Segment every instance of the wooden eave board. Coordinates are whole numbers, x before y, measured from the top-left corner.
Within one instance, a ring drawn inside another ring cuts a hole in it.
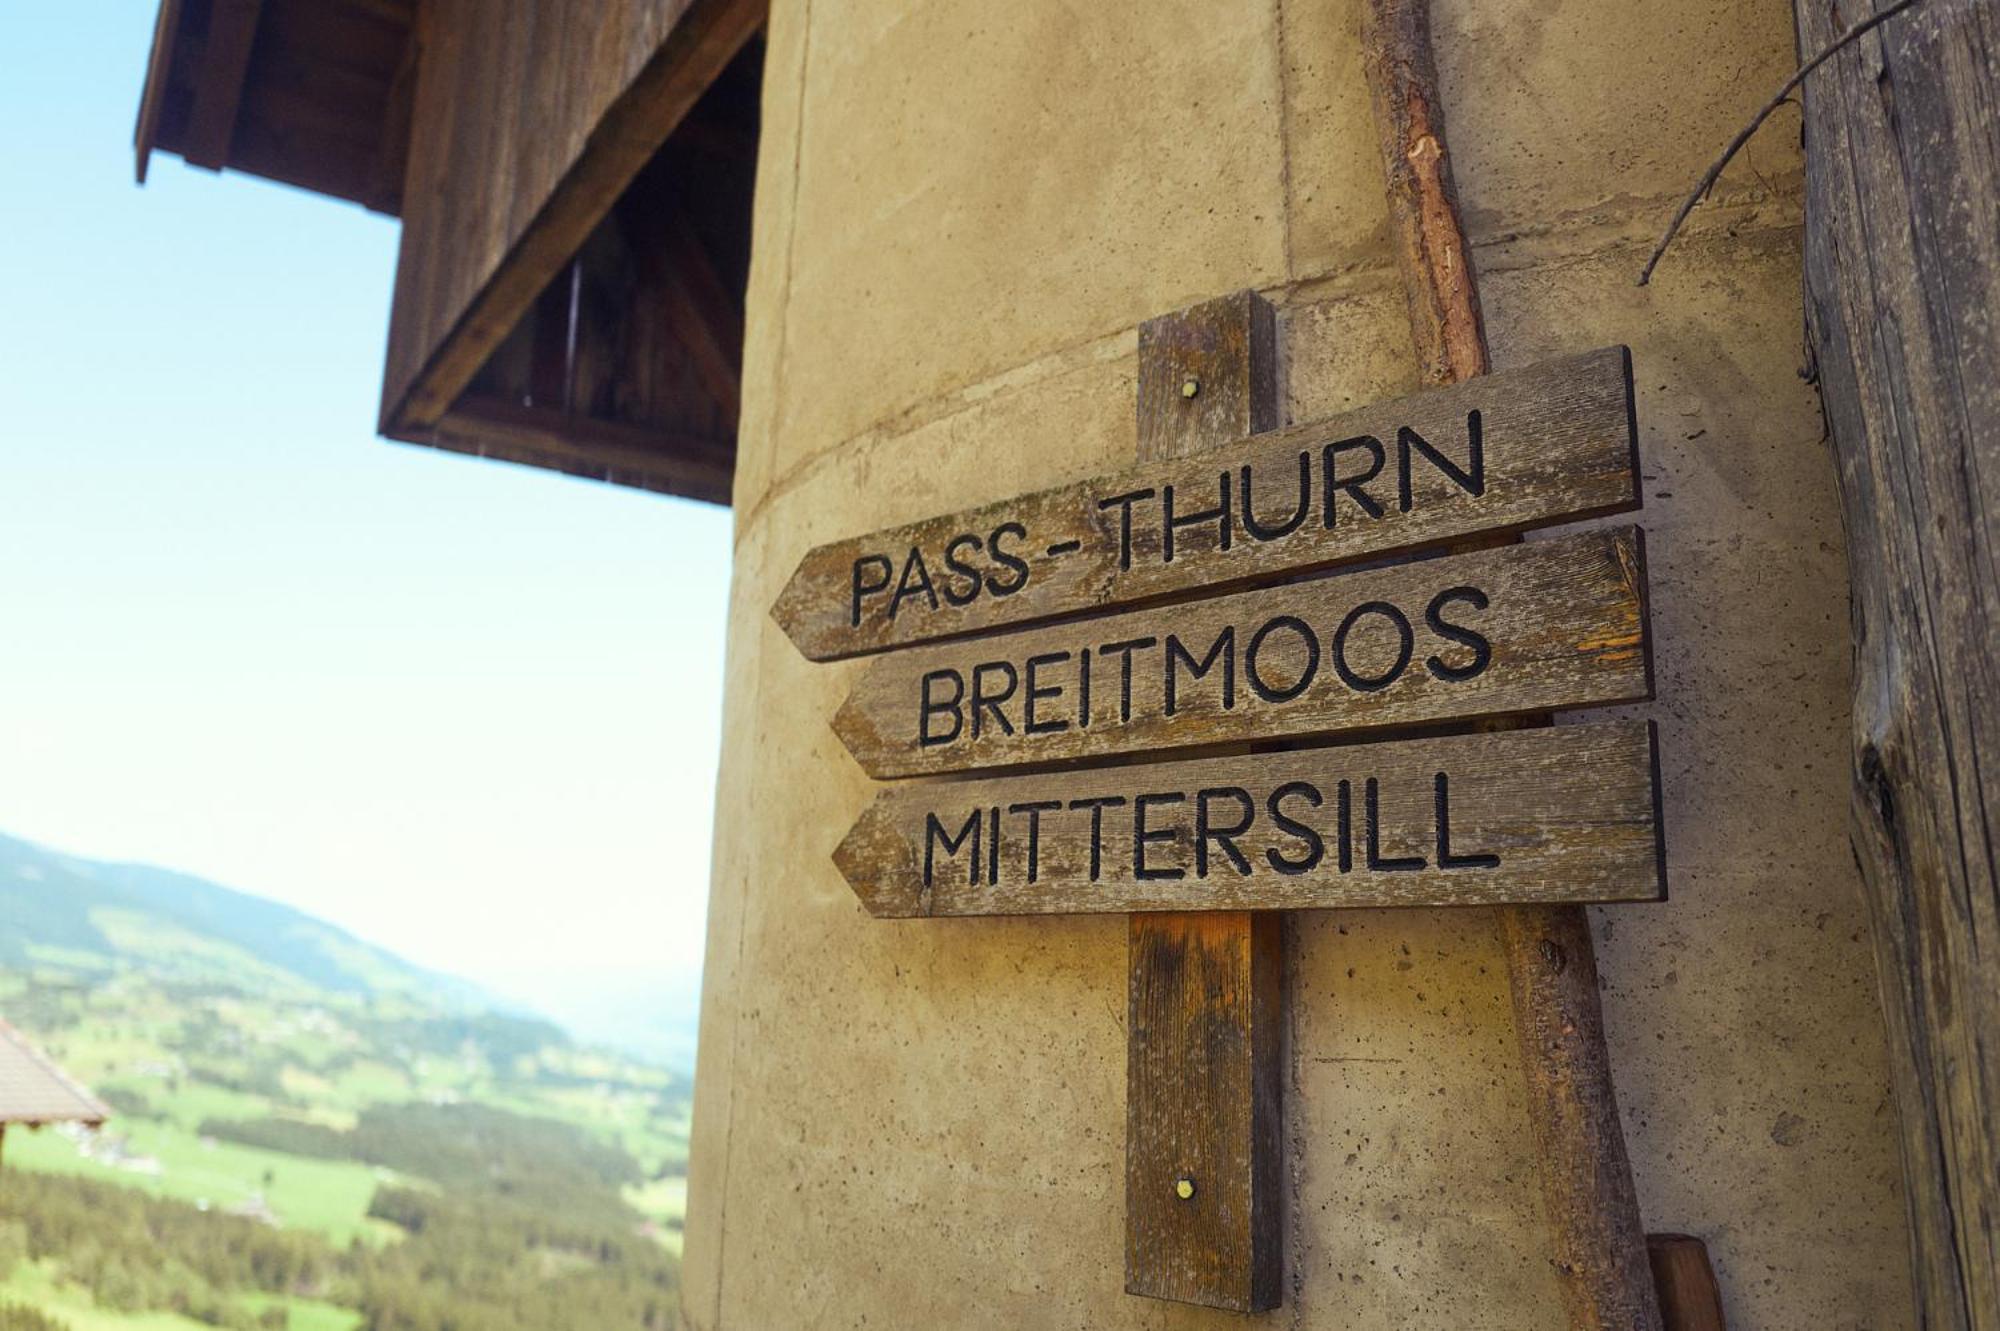
[[[462,401],[424,439],[408,441],[463,454],[556,471],[564,474],[719,504],[729,503],[734,451],[718,442],[637,427],[509,408],[497,403]]]
[[[170,78],[174,44],[178,35],[180,0],[162,0],[156,15],[155,27],[135,130],[135,175],[138,183],[145,184],[151,155],[157,141],[165,96]]]

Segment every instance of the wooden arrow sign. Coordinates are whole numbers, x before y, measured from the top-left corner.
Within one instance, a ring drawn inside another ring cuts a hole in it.
[[[870,775],[892,777],[1067,760],[1254,739],[1308,735],[1644,700],[1650,696],[1641,532],[1628,527],[1337,576],[884,655],[871,662],[835,719],[834,728]]]
[[[957,782],[910,783],[883,790],[836,851],[835,862],[872,914],[888,917],[1659,900],[1665,893],[1654,737],[1650,722],[1615,722]]]
[[[1328,420],[1260,434],[1201,456],[1145,463],[1114,474],[816,548],[804,558],[772,612],[806,657],[823,660],[1204,589],[1242,584],[1490,531],[1517,531],[1638,506],[1629,357],[1616,346],[1360,409]]]

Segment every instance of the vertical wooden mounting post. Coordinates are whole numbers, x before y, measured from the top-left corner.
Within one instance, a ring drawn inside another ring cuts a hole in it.
[[[1581,906],[1503,907],[1499,912],[1545,1198],[1570,1323],[1578,1331],[1659,1331],[1662,1326],[1609,1066],[1590,925]],[[1363,56],[1388,184],[1392,236],[1408,302],[1414,347],[1426,383],[1443,384],[1488,372],[1489,362],[1476,284],[1452,181],[1429,24],[1429,0],[1367,0],[1363,21]]]
[[[2000,23],[1991,4],[1931,4],[1915,7],[1850,44],[1804,82],[1806,314],[1841,498],[1851,590],[1852,691],[1850,836],[1870,914],[1902,1161],[1915,1302],[1910,1323],[1930,1331],[1993,1331],[2000,1326],[2000,735],[2000,397],[1994,370],[2000,363],[2000,135]],[[1835,6],[1798,0],[1794,8],[1802,50],[1822,50],[1881,3]]]
[[[1262,913],[1136,914],[1130,917],[1127,1138],[1126,1287],[1128,1293],[1249,1312],[1278,1306],[1282,1279],[1282,1062],[1284,916]],[[1254,292],[1245,291],[1145,323],[1139,332],[1138,446],[1141,458],[1180,457],[1278,424],[1275,311]]]

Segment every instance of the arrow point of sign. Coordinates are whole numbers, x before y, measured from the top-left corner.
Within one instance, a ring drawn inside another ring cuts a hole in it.
[[[830,660],[830,653],[817,648],[809,641],[810,634],[803,631],[810,622],[809,603],[812,597],[811,579],[808,572],[817,549],[804,556],[770,607],[771,618],[781,627],[799,651],[810,660]]]
[[[887,749],[867,709],[859,700],[860,686],[859,682],[850,690],[829,724],[850,754],[870,775],[878,778],[897,774],[883,769],[881,758]]]
[[[911,918],[926,914],[921,892],[896,886],[897,841],[879,795],[856,821],[831,856],[834,864],[869,913],[878,918]]]

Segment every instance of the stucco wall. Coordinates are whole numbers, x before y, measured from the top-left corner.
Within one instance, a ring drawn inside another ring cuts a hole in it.
[[[1133,457],[1136,323],[1246,285],[1277,302],[1294,420],[1415,387],[1362,77],[1353,2],[776,0],[771,23],[741,446],[727,711],[694,1133],[684,1304],[694,1327],[1225,1327],[1242,1319],[1122,1294],[1126,929],[1121,918],[883,922],[868,919],[827,858],[871,790],[826,725],[858,666],[808,664],[766,615],[778,588],[809,545],[1103,471]],[[1438,0],[1437,37],[1456,163],[1499,366],[1625,341],[1637,367],[1660,699],[1672,901],[1595,912],[1618,1083],[1647,1224],[1707,1237],[1735,1328],[1905,1327],[1908,1279],[1870,954],[1844,830],[1845,582],[1830,470],[1812,390],[1801,380],[1797,121],[1783,114],[1756,141],[1647,290],[1632,280],[1674,197],[1793,61],[1785,0]],[[1505,985],[1490,915],[1473,911],[1307,915],[1293,933],[1288,1298],[1271,1323],[1310,1328],[1559,1328]]]

